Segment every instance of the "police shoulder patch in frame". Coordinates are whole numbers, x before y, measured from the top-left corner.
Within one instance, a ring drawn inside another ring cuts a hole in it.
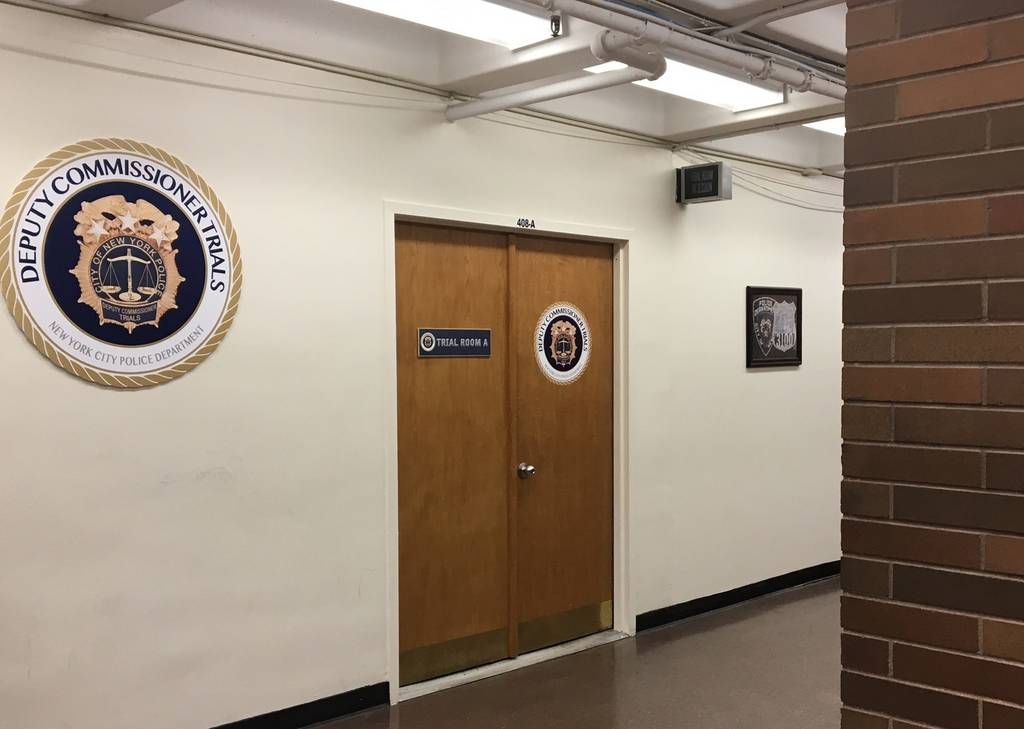
[[[592,343],[590,330],[586,318],[579,308],[569,302],[558,302],[546,308],[538,320],[534,336],[534,347],[538,367],[547,379],[558,385],[566,385],[576,381],[583,375],[589,362]]]
[[[18,185],[0,220],[0,289],[15,320],[35,347],[54,363],[78,377],[109,387],[134,388],[161,384],[185,374],[202,362],[224,338],[238,309],[242,268],[235,231],[223,206],[208,184],[183,162],[156,147],[125,139],[94,139],[63,147],[38,164]]]
[[[803,329],[802,324],[802,289],[769,287],[747,287],[745,301],[746,307],[746,367],[753,368],[799,366],[802,362]]]

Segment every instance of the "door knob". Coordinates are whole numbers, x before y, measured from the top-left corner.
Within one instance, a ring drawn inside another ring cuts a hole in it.
[[[536,472],[536,468],[532,465],[525,463],[519,463],[517,470],[517,474],[520,479],[525,480],[534,476]]]

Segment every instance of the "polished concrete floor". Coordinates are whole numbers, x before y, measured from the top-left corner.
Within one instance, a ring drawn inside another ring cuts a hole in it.
[[[834,579],[751,602],[707,616],[667,626],[594,649],[402,703],[399,707],[375,709],[346,719],[321,725],[321,729],[837,729],[839,724],[839,585]]]

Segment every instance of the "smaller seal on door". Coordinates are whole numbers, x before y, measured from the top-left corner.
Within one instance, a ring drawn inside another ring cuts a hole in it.
[[[535,353],[540,370],[552,383],[566,385],[576,381],[583,375],[588,365],[591,346],[590,332],[587,320],[579,308],[569,302],[558,302],[548,307],[541,315],[536,326],[534,342]]]

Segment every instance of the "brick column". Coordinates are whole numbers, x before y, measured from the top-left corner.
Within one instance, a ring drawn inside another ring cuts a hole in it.
[[[842,535],[843,729],[1024,729],[1024,193],[1024,0],[848,0],[849,94],[847,100],[844,330]]]

